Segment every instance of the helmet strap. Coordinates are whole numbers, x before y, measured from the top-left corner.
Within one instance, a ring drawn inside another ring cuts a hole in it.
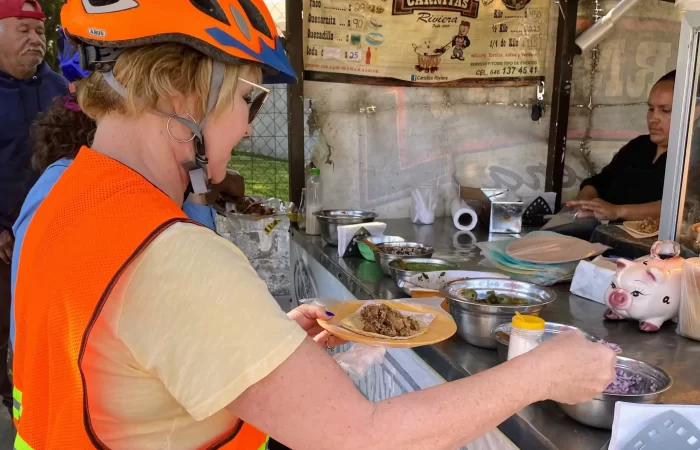
[[[214,61],[210,81],[210,88],[205,115],[199,125],[193,120],[175,115],[171,116],[154,109],[153,112],[166,117],[170,117],[188,128],[195,135],[193,140],[195,153],[194,161],[188,161],[182,164],[183,168],[188,172],[190,180],[185,195],[185,200],[190,193],[205,194],[210,191],[210,182],[207,169],[208,163],[203,133],[203,129],[210,114],[213,110],[222,88],[225,74],[225,65],[218,61]],[[112,70],[101,72],[105,80],[112,89],[125,99],[127,91],[115,78]]]

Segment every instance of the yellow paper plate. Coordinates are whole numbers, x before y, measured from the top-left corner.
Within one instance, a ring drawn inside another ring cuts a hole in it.
[[[340,322],[347,316],[358,310],[366,302],[362,301],[340,301],[326,309],[336,315],[330,321],[317,321],[322,327],[336,336],[347,341],[394,348],[410,348],[434,344],[446,340],[456,333],[456,324],[450,315],[442,311],[425,305],[397,302],[389,300],[380,300],[375,302],[384,304],[396,310],[414,312],[431,313],[436,315],[425,333],[407,340],[397,340],[374,338],[357,334],[340,326]]]

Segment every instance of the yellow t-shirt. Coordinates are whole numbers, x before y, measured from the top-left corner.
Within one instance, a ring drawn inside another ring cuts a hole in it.
[[[130,266],[115,286],[91,333],[83,360],[91,421],[97,436],[111,449],[195,449],[226,432],[237,421],[225,407],[251,386],[269,374],[292,354],[306,337],[306,333],[283,312],[240,250],[208,229],[190,224],[175,224],[157,237]]]

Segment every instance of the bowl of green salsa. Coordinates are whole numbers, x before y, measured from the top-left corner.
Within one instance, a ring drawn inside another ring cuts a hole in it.
[[[444,260],[432,258],[411,258],[413,259],[399,260],[394,260],[389,263],[389,267],[393,278],[397,285],[400,285],[400,280],[406,281],[409,278],[417,274],[433,272],[442,272],[456,269],[457,267],[454,263]],[[402,268],[400,261],[403,261],[405,266]]]

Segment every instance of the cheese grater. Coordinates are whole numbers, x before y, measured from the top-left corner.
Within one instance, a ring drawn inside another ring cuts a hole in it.
[[[546,222],[545,216],[553,214],[549,205],[544,198],[540,196],[535,199],[526,209],[523,215],[522,221],[524,226],[543,226]]]
[[[700,450],[700,430],[684,417],[675,411],[671,410],[657,416],[650,424],[633,438],[622,450]]]

